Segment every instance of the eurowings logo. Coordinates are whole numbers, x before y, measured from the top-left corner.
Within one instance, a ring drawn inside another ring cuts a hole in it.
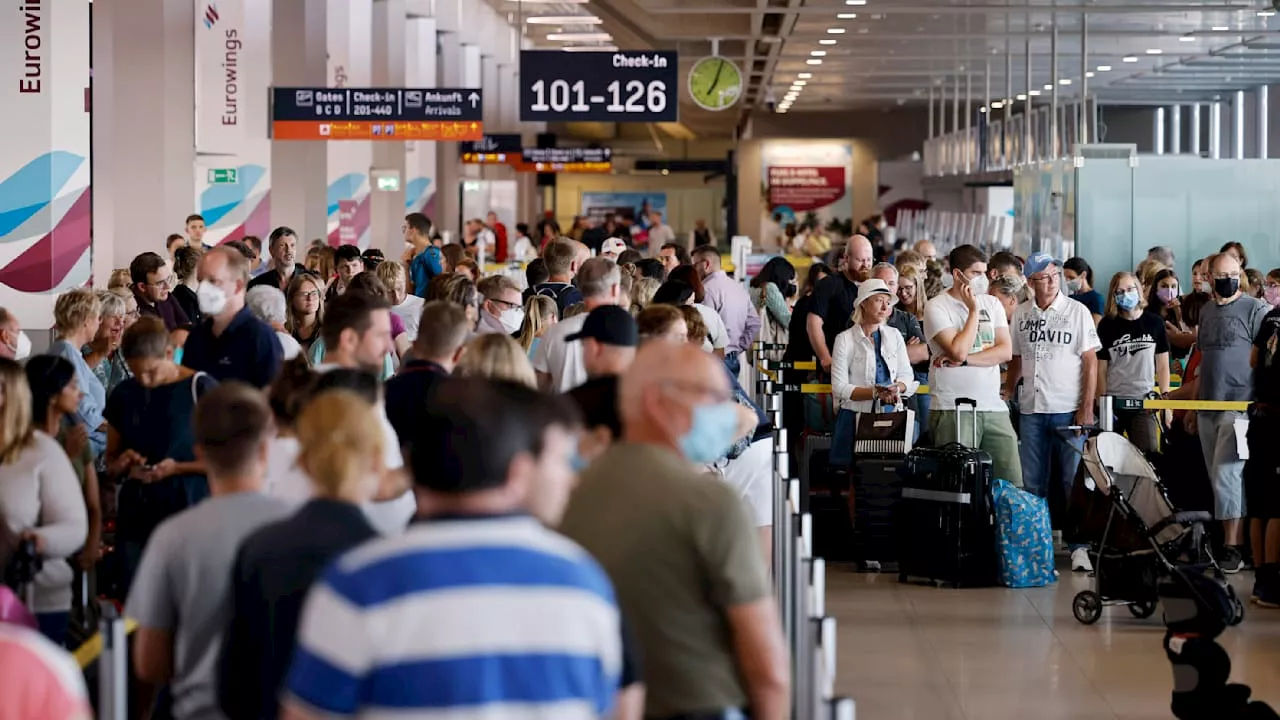
[[[211,3],[206,6],[204,17],[204,23],[207,29],[212,29],[219,19],[219,15],[215,5]]]

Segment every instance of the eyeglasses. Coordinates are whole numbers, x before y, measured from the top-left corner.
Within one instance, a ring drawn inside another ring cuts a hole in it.
[[[501,305],[507,308],[511,309],[521,307],[520,303],[511,302],[507,301],[497,298],[491,298],[490,301]]]
[[[157,280],[153,282],[149,280],[146,284],[156,287],[166,286],[170,284],[174,277],[172,273],[171,273],[163,278]]]
[[[296,295],[306,299],[311,299],[319,297],[319,292],[316,290],[306,291],[300,292]]]
[[[1211,275],[1215,279],[1226,279],[1233,278],[1238,279],[1241,277],[1241,273],[1237,271],[1238,272],[1230,272],[1222,273],[1216,272]]]

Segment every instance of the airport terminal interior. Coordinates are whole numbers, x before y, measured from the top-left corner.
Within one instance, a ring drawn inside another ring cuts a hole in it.
[[[1280,153],[1280,88],[1280,0],[27,0],[0,12],[5,117],[0,152],[0,719],[287,718],[730,720],[1267,720],[1280,710],[1280,361]]]

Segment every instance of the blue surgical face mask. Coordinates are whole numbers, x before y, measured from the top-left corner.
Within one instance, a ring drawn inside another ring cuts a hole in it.
[[[709,463],[717,461],[726,454],[734,442],[738,424],[737,405],[730,401],[694,406],[691,429],[679,439],[680,449],[687,459],[695,463]]]
[[[575,448],[570,458],[570,466],[574,473],[581,473],[590,465],[589,461],[580,454],[579,450]]]
[[[184,348],[179,347],[174,350],[173,359],[175,364],[181,365],[182,361],[183,353]]]
[[[1117,293],[1115,297],[1116,304],[1119,309],[1127,312],[1136,308],[1139,303],[1139,293],[1135,291],[1128,291],[1121,293]]]

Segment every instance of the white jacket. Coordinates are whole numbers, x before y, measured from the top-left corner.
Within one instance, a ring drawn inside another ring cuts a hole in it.
[[[875,387],[876,367],[875,341],[864,333],[861,326],[855,325],[836,336],[832,357],[832,393],[838,404],[839,408],[856,412],[873,412],[874,401],[854,401],[849,398],[856,387]],[[900,397],[905,398],[913,394],[920,384],[915,379],[907,353],[905,341],[898,329],[882,324],[879,329],[882,337],[881,353],[890,372],[893,382],[902,382],[907,389]]]

